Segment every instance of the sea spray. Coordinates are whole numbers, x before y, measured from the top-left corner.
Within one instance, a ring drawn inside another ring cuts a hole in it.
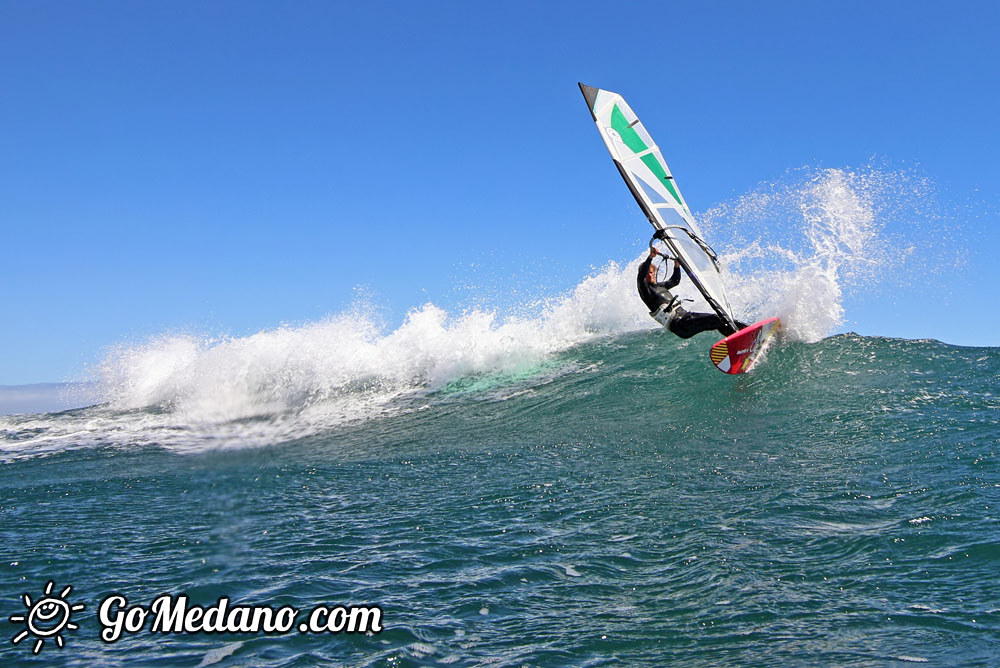
[[[413,308],[395,329],[379,322],[374,306],[364,304],[316,323],[276,328],[241,337],[160,336],[135,344],[121,344],[110,350],[97,370],[103,406],[85,415],[70,414],[55,420],[41,418],[18,421],[17,450],[37,452],[90,443],[152,444],[182,451],[270,444],[319,434],[339,427],[433,407],[447,387],[480,388],[516,382],[532,388],[532,376],[549,378],[578,368],[567,351],[596,339],[615,339],[630,332],[659,329],[635,295],[635,272],[644,254],[624,264],[610,262],[565,294],[553,296],[510,314],[479,308],[453,313],[431,303]],[[720,252],[737,318],[750,321],[777,314],[783,318],[785,341],[816,341],[834,332],[844,319],[844,296],[879,289],[885,280],[897,278],[914,255],[911,244],[897,240],[884,229],[892,217],[919,207],[911,201],[926,185],[883,171],[822,170],[796,174],[701,214],[707,236]],[[683,342],[668,336],[656,346],[686,349],[703,339]],[[508,396],[524,390],[514,388],[487,396]]]
[[[815,341],[833,333],[845,320],[845,298],[883,296],[887,291],[908,285],[914,268],[933,256],[937,266],[959,261],[956,240],[944,230],[930,180],[911,171],[869,166],[858,169],[803,169],[792,171],[779,181],[761,184],[745,195],[712,208],[700,216],[707,234],[721,255],[735,308],[749,318],[777,315],[782,318],[784,334],[796,340]]]
[[[623,266],[613,262],[580,282],[572,292],[542,301],[531,314],[506,315],[481,308],[453,314],[431,303],[412,309],[394,331],[378,326],[366,308],[359,307],[317,323],[263,331],[250,336],[207,339],[184,336],[162,337],[137,345],[123,345],[111,351],[99,369],[106,399],[113,408],[125,410],[155,405],[182,416],[184,423],[221,422],[297,412],[323,403],[330,409],[324,421],[371,415],[400,393],[432,389],[462,377],[528,368],[561,351],[597,336],[611,336],[654,326],[633,292],[637,257]],[[924,182],[888,171],[827,169],[802,173],[709,210],[703,216],[707,236],[720,250],[736,316],[747,321],[778,314],[782,319],[786,337],[812,342],[832,333],[844,321],[844,292],[875,288],[912,253],[912,245],[889,240],[880,212],[898,212],[928,187]]]
[[[111,351],[99,368],[108,403],[123,410],[155,405],[187,414],[191,419],[229,420],[297,409],[313,401],[369,391],[392,393],[441,385],[462,376],[517,369],[596,336],[611,335],[647,326],[642,309],[631,297],[631,280],[613,263],[603,271],[582,281],[571,294],[547,301],[538,317],[500,317],[495,313],[473,310],[453,316],[431,303],[411,310],[397,329],[384,333],[369,316],[357,311],[299,327],[283,327],[244,337],[200,340],[191,336],[161,337],[136,346],[120,346]]]

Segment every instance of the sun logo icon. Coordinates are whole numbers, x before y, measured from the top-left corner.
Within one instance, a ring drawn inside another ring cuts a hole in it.
[[[53,639],[60,648],[64,646],[64,639],[61,634],[62,629],[75,630],[79,626],[71,622],[71,614],[85,609],[85,605],[81,603],[71,605],[66,599],[73,586],[66,586],[57,596],[53,596],[54,582],[49,580],[44,590],[44,596],[34,603],[28,594],[23,594],[21,598],[28,611],[26,615],[14,615],[8,618],[11,623],[24,623],[26,628],[12,639],[13,644],[18,644],[30,635],[36,638],[32,653],[37,654],[42,650],[46,639]]]

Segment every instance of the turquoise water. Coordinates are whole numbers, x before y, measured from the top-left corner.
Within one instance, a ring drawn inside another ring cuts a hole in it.
[[[734,378],[716,372],[707,361],[708,338],[680,343],[662,331],[640,331],[597,338],[495,371],[459,372],[407,389],[385,381],[359,380],[324,394],[299,383],[279,398],[256,386],[259,411],[214,422],[191,408],[189,388],[168,401],[133,407],[120,400],[92,409],[0,419],[0,613],[4,619],[0,664],[9,665],[307,666],[312,665],[604,666],[619,665],[996,665],[1000,658],[1000,349],[842,335],[812,343],[784,341],[749,376]],[[205,606],[222,596],[263,606],[380,605],[385,630],[376,635],[128,635],[111,646],[99,640],[98,602],[113,591],[146,605],[159,593],[184,593]],[[35,658],[29,642],[9,642],[24,625],[5,620],[26,610],[20,594],[39,597],[47,580],[74,587],[67,599],[86,604],[61,648],[49,641]]]

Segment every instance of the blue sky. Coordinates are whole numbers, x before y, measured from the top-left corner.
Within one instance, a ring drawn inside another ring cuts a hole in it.
[[[951,343],[997,345],[998,217],[998,11],[993,3],[866,2],[442,3],[240,2],[0,2],[0,296],[0,385],[76,377],[110,345],[172,331],[245,334],[284,323],[307,322],[344,309],[361,293],[394,322],[427,300],[451,308],[477,299],[476,284],[490,294],[550,294],[574,286],[593,266],[634,257],[650,231],[606,155],[575,83],[580,81],[623,93],[659,142],[693,209],[705,209],[803,165],[834,167],[865,165],[873,155],[922,173],[939,185],[938,201],[967,229],[968,266],[926,285],[919,277],[890,303],[869,300],[847,305],[851,328],[866,334],[938,338]]]

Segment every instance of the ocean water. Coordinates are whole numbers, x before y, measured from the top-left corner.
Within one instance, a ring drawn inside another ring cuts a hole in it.
[[[796,238],[737,240],[724,253],[732,269],[733,302],[742,316],[782,315],[786,332],[751,374],[733,378],[717,372],[708,361],[709,333],[684,342],[654,327],[633,295],[636,259],[595,272],[572,290],[512,316],[477,310],[454,314],[430,304],[415,308],[398,328],[385,328],[361,307],[313,324],[220,339],[168,336],[111,350],[95,376],[97,406],[0,417],[0,625],[0,665],[312,666],[901,665],[995,666],[1000,660],[1000,394],[1000,349],[831,333],[842,323],[853,286],[871,284],[871,242],[883,241],[884,175],[828,170],[721,212],[748,220],[778,201],[797,210]],[[274,606],[379,605],[384,630],[371,634],[152,634],[148,627],[106,644],[100,637],[99,603],[114,592],[141,606],[166,592],[208,607],[224,596],[236,603]],[[68,603],[85,605],[57,637],[28,633],[24,618],[50,581]],[[907,249],[880,243],[896,254],[880,263],[905,262]]]

